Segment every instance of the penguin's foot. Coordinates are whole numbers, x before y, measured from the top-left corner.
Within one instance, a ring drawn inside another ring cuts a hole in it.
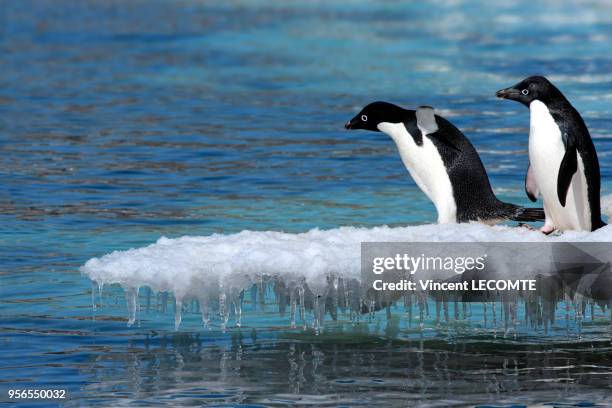
[[[540,228],[540,230],[543,234],[548,235],[555,231],[555,227],[551,225],[544,225],[544,226]]]
[[[532,231],[536,231],[536,228],[528,224],[524,223],[519,223],[518,226],[519,227],[525,228],[530,230]]]

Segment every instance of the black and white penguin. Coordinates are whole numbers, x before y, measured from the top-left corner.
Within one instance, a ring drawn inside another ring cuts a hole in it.
[[[542,195],[546,220],[541,232],[549,233],[555,230],[572,230],[593,231],[605,225],[601,218],[600,201],[600,170],[596,151],[588,130],[580,114],[554,85],[542,76],[532,76],[509,88],[503,89],[497,92],[497,97],[513,100],[521,103],[530,108],[529,156],[530,164],[527,173],[525,183],[526,192],[531,201],[536,201],[538,194]]]
[[[475,221],[494,223],[506,219],[518,221],[539,221],[544,219],[544,213],[542,209],[522,207],[498,200],[492,191],[486,171],[475,149],[462,132],[445,119],[435,114],[433,108],[425,106],[415,110],[407,110],[393,104],[384,102],[374,102],[364,108],[345,125],[345,129],[361,129],[386,133],[394,140],[404,164],[415,182],[434,204],[437,210],[439,223],[449,223]]]

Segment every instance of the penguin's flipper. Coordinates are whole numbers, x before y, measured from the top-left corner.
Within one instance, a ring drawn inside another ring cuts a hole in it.
[[[537,198],[539,194],[539,189],[537,185],[533,171],[530,165],[529,165],[525,180],[525,191],[529,199],[533,202],[537,201]]]
[[[416,112],[417,125],[419,129],[425,135],[437,132],[439,128],[435,118],[434,109],[429,106],[419,106]]]
[[[406,121],[404,122],[403,122],[406,129],[406,130],[413,139],[417,145],[418,146],[422,146],[423,144],[423,134],[422,132],[415,123],[414,121]]]
[[[575,144],[568,143],[566,147],[566,151],[560,166],[557,181],[557,191],[559,200],[562,206],[565,207],[567,195],[572,178],[577,170],[577,150]]]

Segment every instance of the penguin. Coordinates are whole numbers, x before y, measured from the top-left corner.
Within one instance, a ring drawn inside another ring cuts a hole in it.
[[[593,231],[606,225],[601,219],[600,198],[600,169],[596,150],[588,130],[581,116],[560,91],[548,80],[542,76],[531,76],[511,87],[497,91],[496,95],[500,98],[518,101],[530,109],[529,156],[529,165],[525,180],[525,191],[530,200],[536,202],[538,194],[542,196],[546,219],[541,231],[546,234],[559,230]]]
[[[525,208],[498,200],[493,192],[485,169],[476,150],[461,131],[444,118],[435,114],[432,107],[422,106],[416,110],[408,110],[390,103],[378,101],[365,106],[356,116],[346,123],[345,128],[351,130],[360,129],[386,133],[395,142],[403,163],[418,186],[435,205],[438,216],[438,224],[477,221],[493,224],[503,220],[526,221],[540,221],[544,219],[544,211],[540,208]]]

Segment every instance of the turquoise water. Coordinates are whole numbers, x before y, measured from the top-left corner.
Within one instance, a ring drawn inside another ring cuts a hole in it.
[[[350,2],[184,2],[146,1],[0,1],[0,244],[0,390],[11,388],[67,388],[70,405],[132,405],[174,404],[367,405],[371,403],[441,405],[451,404],[604,403],[610,392],[610,338],[598,331],[579,341],[562,337],[530,336],[519,341],[495,338],[489,333],[469,335],[463,341],[441,338],[392,342],[382,328],[362,337],[330,331],[323,340],[287,331],[283,326],[254,330],[272,320],[272,313],[245,319],[245,327],[224,333],[202,330],[194,317],[175,334],[171,315],[142,314],[140,327],[126,328],[125,300],[111,292],[92,320],[90,284],[77,270],[87,259],[116,250],[147,245],[161,237],[237,232],[244,229],[298,232],[320,227],[423,224],[435,221],[435,210],[407,175],[390,140],[380,134],[344,131],[343,124],[368,101],[385,100],[408,106],[431,104],[464,131],[480,152],[497,194],[504,200],[529,205],[522,186],[527,163],[528,110],[513,102],[495,100],[494,92],[536,72],[550,76],[584,116],[597,146],[602,170],[602,194],[612,193],[612,58],[608,50],[612,36],[612,14],[608,3],[513,2],[499,6],[483,2],[432,1],[415,4]]]

